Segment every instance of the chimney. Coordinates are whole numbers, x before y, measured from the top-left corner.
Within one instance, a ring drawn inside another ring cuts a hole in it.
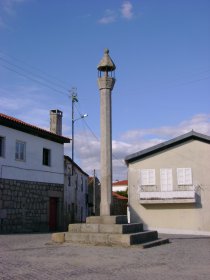
[[[57,110],[51,110],[50,113],[50,132],[54,133],[61,136],[62,134],[62,118],[63,114],[62,111],[55,109]]]

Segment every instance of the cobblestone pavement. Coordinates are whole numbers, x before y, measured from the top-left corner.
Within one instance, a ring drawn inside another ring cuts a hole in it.
[[[29,280],[33,279],[42,280],[63,280],[67,279],[94,280],[103,279],[110,280],[114,279],[129,280],[141,279],[154,280],[164,279],[177,280],[205,280],[210,279],[210,237],[184,236],[173,235],[169,236],[172,243],[148,249],[142,249],[137,246],[129,248],[113,247],[96,246],[73,244],[63,244],[59,245],[51,243],[51,234],[23,234],[21,235],[0,235],[0,280]]]

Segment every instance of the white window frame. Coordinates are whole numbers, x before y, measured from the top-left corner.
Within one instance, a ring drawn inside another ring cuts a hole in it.
[[[5,157],[5,137],[4,136],[0,136],[0,157]]]
[[[15,160],[20,161],[25,161],[26,159],[26,142],[20,141],[21,140],[16,140],[15,151]]]
[[[188,167],[189,168],[177,168],[177,183],[179,186],[184,185],[192,185],[192,169]]]
[[[160,171],[160,181],[161,191],[173,191],[173,177],[172,168],[161,168]]]
[[[140,176],[141,186],[154,186],[156,183],[155,169],[141,169],[140,172]]]

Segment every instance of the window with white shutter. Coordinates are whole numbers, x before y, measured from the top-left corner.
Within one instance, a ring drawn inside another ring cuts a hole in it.
[[[21,161],[25,161],[26,157],[26,143],[21,141],[16,141],[16,146],[15,155],[15,159]]]
[[[142,186],[146,186],[155,185],[155,169],[142,169],[140,172],[141,180],[141,184]]]
[[[173,189],[173,184],[172,169],[170,168],[166,168],[164,169],[160,169],[160,179],[161,191],[172,191]]]
[[[192,185],[192,173],[191,168],[177,168],[177,179],[178,185]]]

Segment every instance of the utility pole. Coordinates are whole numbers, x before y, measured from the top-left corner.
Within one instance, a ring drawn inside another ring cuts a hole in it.
[[[74,121],[75,123],[74,114],[74,106],[75,102],[78,102],[76,88],[72,88],[71,93],[72,109],[72,177],[74,174]]]
[[[76,89],[77,88],[72,88],[70,92],[71,92],[72,111],[72,177],[74,174],[74,141],[75,143],[74,138],[74,127],[75,121],[82,119],[88,116],[88,114],[85,114],[81,115],[80,113],[80,117],[75,119],[74,116],[74,107],[76,102],[78,102],[77,94]]]
[[[94,173],[93,178],[93,210],[94,216],[96,213],[96,179],[95,181],[96,177],[96,173],[94,168],[93,175]]]

